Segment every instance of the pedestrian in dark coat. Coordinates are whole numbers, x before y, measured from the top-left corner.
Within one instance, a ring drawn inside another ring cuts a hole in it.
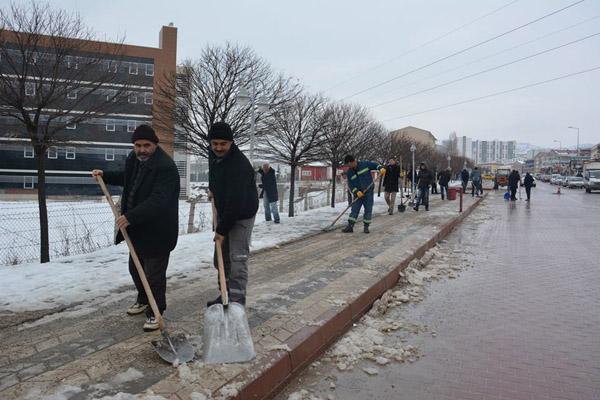
[[[515,201],[517,200],[516,195],[517,190],[520,183],[521,178],[517,170],[513,169],[508,178],[508,184],[511,194],[511,201]]]
[[[214,239],[217,246],[222,246],[226,279],[230,301],[245,305],[248,276],[248,263],[250,242],[255,218],[258,208],[258,193],[256,188],[255,171],[247,158],[234,143],[232,130],[226,122],[215,122],[209,130],[210,151],[209,156],[209,187],[217,212],[217,223]],[[216,300],[209,302],[209,306],[222,301],[220,295]],[[215,251],[215,268],[217,266]]]
[[[438,177],[437,169],[434,169],[432,173],[433,180],[432,181],[431,190],[431,194],[438,194],[437,185],[437,175]]]
[[[384,192],[384,197],[386,202],[388,206],[388,212],[391,216],[394,211],[396,196],[399,190],[400,172],[400,168],[395,159],[390,159],[386,167],[386,171],[387,171],[383,180]]]
[[[449,194],[448,193],[448,188],[449,182],[451,179],[451,171],[449,167],[448,168],[442,171],[438,174],[438,179],[440,186],[441,199],[444,200],[444,196]]]
[[[259,186],[262,190],[263,203],[266,221],[271,221],[271,214],[273,215],[274,223],[280,223],[280,217],[278,211],[278,194],[275,170],[270,167],[269,163],[265,163],[262,167],[258,169],[258,172],[261,176],[261,183]]]
[[[166,273],[170,253],[176,246],[178,235],[178,202],[180,186],[180,179],[176,165],[170,156],[156,144],[160,141],[152,128],[147,125],[139,125],[132,135],[134,149],[127,158],[124,171],[109,171],[93,170],[92,175],[102,176],[106,183],[112,185],[123,186],[121,201],[121,215],[117,220],[117,226],[126,228],[146,275],[161,315],[166,310]],[[127,311],[131,316],[145,311],[148,318],[143,329],[149,331],[158,329],[158,323],[152,311],[148,306],[148,298],[132,258],[129,257],[129,270],[137,290],[137,300]],[[123,237],[119,230],[114,243],[123,242]]]
[[[527,198],[526,201],[530,201],[531,189],[534,184],[534,179],[532,175],[528,172],[527,172],[524,178],[524,184]]]
[[[469,179],[469,173],[467,169],[463,169],[461,173],[461,177],[463,193],[466,193],[466,190]]]
[[[417,178],[417,183],[418,193],[416,205],[414,206],[414,210],[418,211],[420,204],[426,205],[425,206],[426,211],[429,211],[429,188],[434,180],[432,172],[429,170],[424,162],[421,162],[419,172]]]

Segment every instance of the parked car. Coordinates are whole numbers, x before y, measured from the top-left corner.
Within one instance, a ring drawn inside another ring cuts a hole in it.
[[[563,176],[561,179],[560,184],[561,186],[566,187],[567,187],[567,180],[568,176]]]
[[[560,183],[560,182],[562,179],[562,175],[558,174],[552,174],[551,176],[550,183],[555,185]]]
[[[576,188],[580,189],[583,188],[583,177],[573,176],[569,176],[566,178],[566,182],[565,186],[569,188]]]

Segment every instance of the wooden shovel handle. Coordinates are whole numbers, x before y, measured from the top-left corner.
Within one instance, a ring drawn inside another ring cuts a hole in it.
[[[131,256],[134,262],[136,269],[141,280],[153,313],[158,322],[160,330],[164,330],[164,321],[157,305],[144,271],[140,261],[129,236],[125,228],[119,228],[127,245]],[[100,186],[112,210],[115,220],[120,216],[118,211],[104,182],[102,176],[98,175],[96,179]]]
[[[215,245],[217,257],[217,261],[219,284],[221,293],[222,303],[224,306],[228,305],[228,296],[226,279],[225,275],[224,266],[223,256],[221,243],[216,241]],[[214,198],[211,198],[212,211],[213,229],[216,233],[217,221],[217,210],[214,203]]]

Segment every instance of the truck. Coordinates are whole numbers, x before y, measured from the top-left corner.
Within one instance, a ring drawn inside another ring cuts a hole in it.
[[[590,193],[594,190],[600,190],[600,161],[588,161],[583,164],[583,186],[586,192]]]
[[[502,186],[507,186],[508,184],[508,177],[511,171],[511,167],[498,167],[496,170],[494,181],[494,189],[497,189]]]

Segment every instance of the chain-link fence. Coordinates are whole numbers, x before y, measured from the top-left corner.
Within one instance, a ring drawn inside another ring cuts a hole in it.
[[[48,200],[48,207],[50,255],[52,259],[91,252],[98,249],[110,246],[113,242],[116,230],[112,213],[105,200],[88,200],[58,201]],[[38,205],[36,201],[0,201],[0,265],[14,265],[39,259],[40,245],[40,237]],[[179,201],[179,234],[192,233],[211,229],[211,205],[204,199],[194,203]],[[295,215],[308,210],[326,206],[330,204],[331,189],[326,185],[314,183],[298,185],[294,203]],[[284,183],[280,188],[280,212],[287,215],[289,200],[289,188]],[[340,185],[336,190],[337,202],[346,201],[344,186]],[[261,200],[259,214],[264,214]]]

